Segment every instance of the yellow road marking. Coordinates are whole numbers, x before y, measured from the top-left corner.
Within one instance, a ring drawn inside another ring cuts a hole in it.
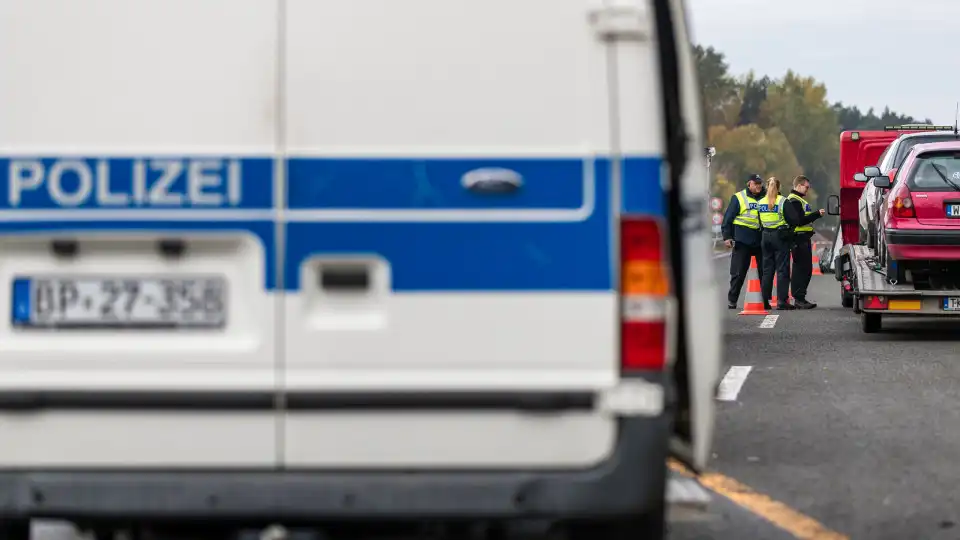
[[[757,492],[735,480],[718,473],[707,473],[695,475],[680,463],[672,459],[667,462],[671,470],[689,477],[694,475],[704,487],[732,501],[740,506],[770,522],[801,540],[849,540],[849,537],[828,528],[819,522],[763,494]]]

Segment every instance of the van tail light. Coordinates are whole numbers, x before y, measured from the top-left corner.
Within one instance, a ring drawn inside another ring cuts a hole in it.
[[[621,269],[621,367],[624,372],[644,370],[663,370],[666,364],[667,344],[667,303],[670,292],[670,286],[660,224],[656,219],[623,217],[620,226]]]
[[[916,218],[916,213],[912,199],[908,196],[899,196],[894,199],[892,209],[894,217],[901,218]]]

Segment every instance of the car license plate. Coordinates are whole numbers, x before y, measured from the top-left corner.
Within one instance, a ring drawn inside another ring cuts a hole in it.
[[[221,327],[225,324],[227,308],[227,288],[225,279],[221,277],[88,277],[17,277],[13,283],[13,325],[23,327],[70,328],[134,328]]]
[[[948,217],[960,217],[960,204],[947,204],[946,207],[946,213]]]
[[[943,300],[943,309],[947,311],[960,311],[960,297],[945,297]]]

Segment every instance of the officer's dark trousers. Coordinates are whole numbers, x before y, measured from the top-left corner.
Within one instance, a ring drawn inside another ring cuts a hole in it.
[[[807,291],[812,275],[812,247],[810,238],[797,237],[795,241],[795,245],[792,250],[793,258],[793,263],[791,275],[791,286],[792,294],[795,300],[804,301],[806,298]]]
[[[730,265],[730,287],[728,293],[728,302],[734,304],[738,302],[744,282],[748,275],[750,266],[751,258],[755,258],[757,262],[758,272],[762,278],[762,251],[761,246],[750,246],[740,243],[735,243],[731,256]]]
[[[778,230],[764,230],[762,235],[763,269],[761,283],[763,301],[769,303],[772,296],[773,282],[775,275],[777,280],[777,291],[779,303],[786,304],[789,295],[790,277],[790,247],[786,238]]]

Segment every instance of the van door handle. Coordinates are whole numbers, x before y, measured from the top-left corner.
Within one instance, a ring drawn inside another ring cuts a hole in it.
[[[370,288],[371,284],[371,276],[368,268],[364,266],[352,266],[331,266],[322,268],[320,274],[320,285],[322,289],[326,290],[346,292],[363,292]]]
[[[515,192],[521,188],[523,184],[523,179],[521,175],[515,171],[503,168],[480,168],[468,172],[463,175],[461,179],[461,183],[464,188],[475,193],[488,194],[498,194]]]

